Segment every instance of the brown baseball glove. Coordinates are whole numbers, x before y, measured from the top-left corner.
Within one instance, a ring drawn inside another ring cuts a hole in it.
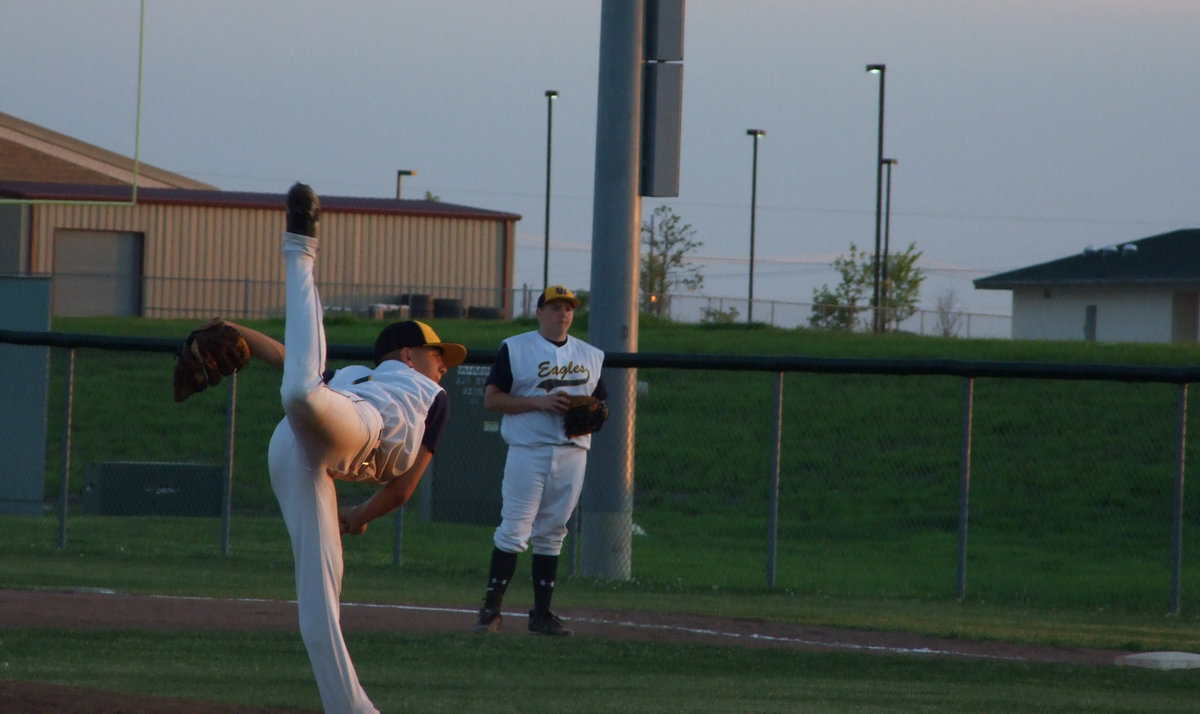
[[[173,376],[174,397],[176,402],[180,402],[195,394],[220,383],[222,378],[231,375],[250,361],[250,351],[247,343],[237,330],[224,322],[214,321],[192,332],[177,353]]]
[[[590,434],[601,429],[608,416],[608,410],[605,402],[588,395],[570,395],[567,410],[564,414],[564,423],[565,433],[568,438]]]

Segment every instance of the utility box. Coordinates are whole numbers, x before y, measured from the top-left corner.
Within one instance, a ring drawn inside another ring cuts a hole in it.
[[[95,462],[88,465],[85,471],[86,485],[82,501],[84,512],[102,515],[220,517],[222,513],[224,473],[221,466],[212,464],[161,462]]]
[[[491,365],[462,365],[447,373],[441,382],[451,401],[450,417],[432,465],[422,503],[422,516],[429,520],[488,525],[498,525],[500,521],[502,479],[507,447],[500,435],[500,413],[487,411],[483,405],[483,395]]]
[[[649,62],[644,65],[643,82],[643,115],[640,182],[640,195],[655,197],[679,196],[679,188],[683,76],[683,67],[681,63]]]
[[[684,0],[648,0],[645,4],[644,45],[644,60],[649,61],[683,61],[684,27]]]

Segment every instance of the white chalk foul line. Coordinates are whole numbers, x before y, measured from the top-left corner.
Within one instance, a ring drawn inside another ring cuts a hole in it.
[[[673,625],[654,624],[586,618],[573,618],[569,621],[624,627],[635,629],[670,631],[696,635],[720,637],[728,639],[770,642],[856,651],[864,651],[893,654],[945,655],[983,659],[1024,661],[1025,658],[940,649],[884,646],[824,640],[814,640],[801,638],[725,631],[706,628],[696,628]]]
[[[841,650],[903,655],[951,656],[991,660],[1028,661],[1022,657],[922,647],[899,647],[748,633],[662,624],[641,623],[624,620],[574,617],[563,621],[642,630],[652,630],[723,638],[731,640],[757,641]],[[475,610],[459,608],[352,602],[342,604],[342,608],[352,608],[475,615]],[[259,603],[273,603],[282,601],[259,598],[222,598],[191,596],[176,596],[154,595],[155,598],[202,601],[230,600],[236,602]],[[295,600],[285,601],[295,605]],[[520,617],[528,616],[515,613]]]

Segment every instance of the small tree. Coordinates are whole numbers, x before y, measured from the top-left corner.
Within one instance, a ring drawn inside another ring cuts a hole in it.
[[[839,256],[832,264],[841,276],[841,281],[832,291],[826,283],[819,289],[813,289],[813,304],[809,322],[811,327],[847,331],[852,331],[858,323],[860,308],[859,301],[863,299],[867,285],[873,285],[872,258],[864,252],[860,253],[855,244],[851,243],[849,256]]]
[[[641,267],[639,285],[641,294],[640,307],[646,313],[661,317],[669,314],[669,293],[679,286],[693,292],[703,286],[703,277],[698,267],[688,261],[687,255],[704,244],[691,238],[696,232],[689,224],[680,224],[680,217],[674,214],[669,206],[661,205],[654,210],[648,222],[643,222],[641,233],[642,244]]]
[[[868,325],[872,323],[869,307],[873,296],[876,264],[873,255],[860,251],[852,242],[849,256],[839,256],[832,265],[841,274],[841,282],[832,290],[827,284],[813,291],[813,304],[809,322],[812,327],[850,331],[860,324]],[[885,298],[880,306],[888,324],[892,327],[915,314],[921,284],[926,276],[915,264],[920,255],[913,242],[903,253],[892,253],[887,256],[887,279],[885,285]]]
[[[921,285],[925,278],[924,272],[915,266],[922,253],[915,249],[915,243],[911,243],[903,253],[891,253],[887,257],[886,297],[882,304],[884,318],[889,330],[893,329],[901,322],[916,314]]]
[[[952,337],[957,335],[962,321],[962,313],[958,310],[956,295],[953,290],[946,290],[936,300],[936,311],[939,334],[944,337]]]

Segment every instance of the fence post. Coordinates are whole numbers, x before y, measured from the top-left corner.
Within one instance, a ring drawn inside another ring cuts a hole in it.
[[[1178,615],[1180,611],[1180,588],[1182,557],[1182,538],[1186,431],[1187,403],[1188,386],[1186,382],[1179,385],[1177,413],[1177,451],[1174,500],[1171,574],[1169,604],[1169,614]]]
[[[228,556],[230,536],[233,471],[236,413],[237,372],[228,377],[227,398],[227,425],[222,503],[221,555]]]
[[[771,469],[769,485],[769,502],[767,552],[767,587],[773,589],[775,582],[777,550],[781,448],[783,372],[776,372],[774,396],[774,415]]]
[[[68,509],[68,494],[73,408],[73,388],[75,355],[76,349],[68,347],[64,378],[64,406],[63,431],[61,439],[61,468],[60,491],[58,501],[58,514],[59,522],[57,547],[61,550],[65,548],[66,540]]]
[[[969,506],[969,494],[971,455],[971,442],[973,419],[973,395],[974,377],[968,377],[964,384],[964,396],[960,461],[960,491],[957,578],[957,597],[960,601],[965,598],[966,580],[966,564]]]

